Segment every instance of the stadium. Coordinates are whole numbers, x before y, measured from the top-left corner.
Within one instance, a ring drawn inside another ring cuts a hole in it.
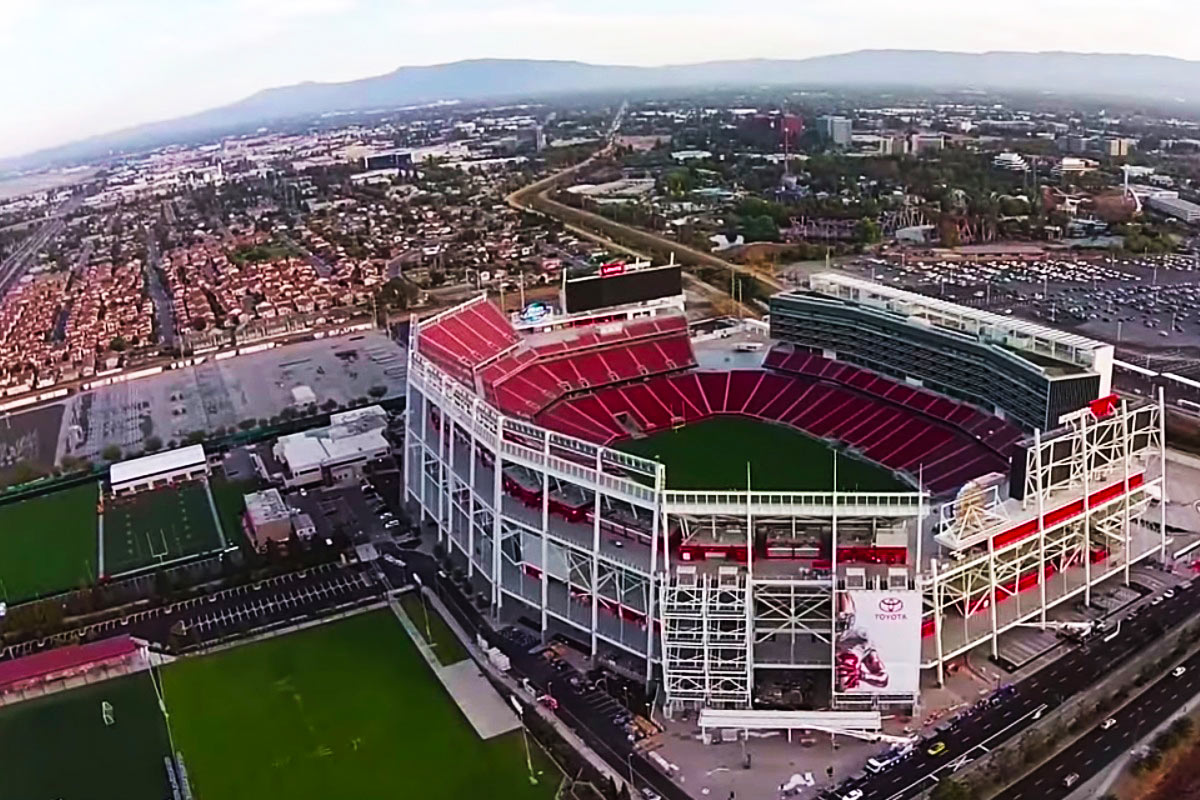
[[[995,656],[1001,635],[1021,625],[1046,623],[1049,610],[1072,599],[1089,601],[1095,586],[1166,548],[1161,499],[1165,459],[1162,403],[1121,399],[1111,393],[1112,345],[834,273],[813,275],[808,286],[771,297],[769,328],[758,323],[763,341],[714,350],[696,344],[723,331],[687,323],[679,267],[612,264],[585,278],[564,281],[558,311],[533,306],[512,321],[481,296],[411,326],[404,469],[406,498],[436,527],[439,541],[498,618],[571,639],[592,655],[635,670],[659,690],[668,710],[827,709],[851,712],[917,705],[922,684],[942,683],[949,661],[983,645]]]

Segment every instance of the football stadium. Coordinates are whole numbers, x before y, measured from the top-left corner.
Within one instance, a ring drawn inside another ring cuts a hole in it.
[[[806,686],[806,706],[855,713],[915,705],[922,683],[943,682],[949,660],[983,645],[995,655],[1002,635],[1068,601],[1089,599],[1096,586],[1167,546],[1161,519],[1164,453],[1162,402],[1122,400],[1112,393],[1113,347],[1079,336],[832,272],[812,275],[807,286],[771,297],[769,323],[748,322],[758,341],[717,352],[699,341],[721,335],[687,323],[679,267],[614,263],[587,277],[564,280],[559,311],[532,307],[511,321],[482,296],[411,326],[405,456],[406,493],[495,614],[638,671],[661,690],[669,714],[677,709],[744,711]]]

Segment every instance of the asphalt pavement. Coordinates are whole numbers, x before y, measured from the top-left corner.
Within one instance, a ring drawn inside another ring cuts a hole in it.
[[[861,800],[902,800],[915,797],[942,779],[1015,736],[1070,697],[1092,685],[1157,640],[1173,626],[1200,610],[1200,582],[1178,586],[1172,597],[1136,610],[1122,621],[1119,627],[1076,647],[1005,692],[999,692],[938,728],[937,732],[918,744],[909,756],[879,774],[855,777],[820,795],[824,798],[841,798],[858,789]],[[940,740],[946,746],[938,755],[930,755],[927,749]]]
[[[1106,729],[1097,724],[1072,745],[1019,782],[998,795],[997,800],[1049,800],[1068,797],[1083,784],[1137,744],[1140,739],[1177,714],[1186,703],[1200,692],[1200,653],[1181,662],[1186,671],[1177,677],[1169,673],[1148,688],[1131,703],[1110,717],[1114,724]],[[1070,787],[1065,784],[1069,775],[1077,776]]]

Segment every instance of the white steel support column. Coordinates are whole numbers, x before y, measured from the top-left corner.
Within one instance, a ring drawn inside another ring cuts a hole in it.
[[[1166,421],[1164,390],[1161,384],[1158,388],[1159,436],[1160,483],[1159,489],[1160,531],[1160,561],[1165,564],[1167,556],[1167,534],[1166,515],[1167,501],[1166,467],[1167,461],[1165,419]]]
[[[419,499],[423,517],[428,513],[428,502],[426,490],[427,483],[426,468],[428,445],[428,426],[429,408],[428,395],[423,395],[421,422],[421,452],[419,482]],[[439,529],[438,536],[440,542],[441,534]]]
[[[449,537],[444,525],[445,514],[444,505],[447,481],[446,466],[447,451],[449,447],[446,434],[447,428],[449,423],[447,409],[443,407],[439,416],[436,473],[436,482],[435,489],[437,494],[436,515],[439,533],[439,540],[444,536],[448,541]]]
[[[445,499],[444,515],[448,540],[453,532],[453,518],[454,514],[453,505],[454,494],[453,487],[457,477],[455,471],[455,456],[458,425],[450,420],[448,427],[450,435],[446,445],[448,458],[445,473],[444,489]]]
[[[598,616],[598,603],[599,581],[598,583],[600,541],[601,503],[600,481],[597,479],[597,487],[594,493],[593,535],[591,553],[591,608],[590,653],[593,658],[597,655],[598,644],[597,636]],[[595,467],[598,477],[602,470],[602,450],[597,448]]]
[[[412,403],[413,393],[412,381],[408,379],[412,372],[412,366],[411,351],[408,352],[406,363],[404,426],[404,432],[402,462],[404,491],[400,500],[402,504],[407,505],[408,498],[412,493],[411,481],[413,477],[411,470],[411,458],[412,436],[411,429],[413,401]]]
[[[1044,480],[1042,458],[1041,430],[1034,430],[1034,440],[1036,471],[1036,510],[1038,521],[1038,529],[1039,545],[1038,543],[1040,618],[1041,624],[1044,628],[1047,621],[1046,566],[1046,543],[1044,493]]]
[[[658,575],[658,545],[662,488],[662,466],[660,465],[655,478],[655,488],[651,527],[651,557],[647,593],[645,622],[647,629],[645,679],[648,685],[652,677],[653,671],[656,600],[655,586]]]
[[[837,677],[837,644],[839,633],[838,627],[839,607],[839,580],[837,571],[838,561],[838,497],[837,474],[837,455],[836,450],[833,454],[833,470],[831,518],[831,551],[830,555],[831,575],[831,612],[830,661],[831,695],[835,708],[838,690]]]
[[[495,453],[493,468],[493,502],[491,555],[492,585],[492,606],[498,620],[502,604],[502,593],[500,587],[501,561],[501,523],[503,488],[502,480],[503,466],[503,454],[504,421],[502,417],[496,429],[496,438],[494,443]]]
[[[470,488],[468,495],[467,559],[468,565],[467,569],[468,581],[473,577],[475,566],[476,493],[476,466],[479,456],[476,434],[473,427],[467,429],[469,449],[469,464],[468,468]],[[473,401],[473,410],[477,410],[478,400]]]
[[[549,512],[549,469],[543,468],[542,473],[541,545],[540,604],[540,632],[544,642],[548,626],[548,544]],[[550,458],[550,431],[546,429],[543,433],[543,455],[544,463],[548,465]]]
[[[939,686],[944,686],[945,681],[944,668],[944,647],[942,639],[942,630],[943,626],[940,583],[938,576],[938,562],[935,557],[931,562],[931,572],[934,591],[934,631],[936,654],[936,665],[937,681]]]
[[[1084,603],[1086,609],[1091,607],[1091,532],[1090,475],[1094,461],[1092,452],[1093,446],[1088,437],[1088,418],[1085,414],[1080,420],[1081,430],[1081,435],[1080,439],[1083,452],[1083,535],[1084,585]]]
[[[1132,550],[1130,510],[1130,476],[1131,442],[1129,436],[1129,419],[1126,399],[1122,399],[1121,403],[1122,423],[1122,433],[1124,441],[1123,476],[1124,486],[1123,509],[1123,528],[1125,547],[1124,579],[1126,587],[1130,586],[1131,580]]]
[[[991,649],[993,658],[998,658],[998,630],[997,609],[998,605],[996,571],[996,557],[994,537],[988,536],[988,559],[989,585],[987,590],[989,594],[988,600],[991,629]]]

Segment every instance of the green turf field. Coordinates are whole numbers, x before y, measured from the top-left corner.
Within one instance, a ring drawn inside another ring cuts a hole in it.
[[[230,480],[220,473],[216,473],[210,479],[210,486],[227,542],[231,545],[239,544],[244,537],[241,520],[245,508],[244,495],[259,490],[258,482],[254,480]]]
[[[118,575],[141,568],[221,548],[221,541],[203,483],[190,483],[174,488],[162,488],[127,497],[106,499],[104,514],[104,570],[107,575]]]
[[[752,489],[766,491],[821,491],[833,487],[833,454],[825,442],[779,424],[731,416],[714,418],[642,439],[627,440],[616,445],[618,449],[641,456],[662,461],[666,466],[667,488],[683,490],[714,489],[741,489],[747,486],[747,461],[751,466]],[[887,469],[869,462],[839,454],[837,460],[839,490],[896,491],[910,488]]]
[[[203,657],[179,661],[165,670],[165,692],[177,748],[182,751],[197,800],[229,800],[361,798],[415,798],[439,800],[484,797],[500,800],[537,800],[553,797],[560,781],[547,769],[537,786],[530,786],[520,731],[483,742],[434,677],[399,622],[384,610]]]
[[[438,661],[445,666],[451,665],[469,657],[464,647],[437,610],[422,602],[422,598],[419,592],[409,592],[402,595],[400,602],[404,610],[420,633],[431,646]]]
[[[95,581],[97,566],[97,517],[98,485],[90,483],[35,498],[0,506],[0,600],[12,602],[71,589]]]
[[[170,753],[167,736],[148,673],[141,673],[0,708],[0,800],[162,800],[170,794],[163,758]],[[105,700],[113,704],[113,725],[105,725],[100,707]]]

